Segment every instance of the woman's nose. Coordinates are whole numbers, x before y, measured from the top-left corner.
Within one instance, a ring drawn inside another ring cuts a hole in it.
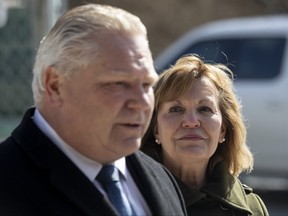
[[[185,128],[196,128],[200,126],[200,122],[198,117],[196,113],[192,112],[194,113],[186,113],[183,118],[182,126]]]

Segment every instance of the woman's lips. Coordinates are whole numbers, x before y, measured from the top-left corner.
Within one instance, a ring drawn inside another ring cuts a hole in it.
[[[179,140],[205,140],[202,136],[194,134],[188,134],[190,135],[185,135],[180,137]]]

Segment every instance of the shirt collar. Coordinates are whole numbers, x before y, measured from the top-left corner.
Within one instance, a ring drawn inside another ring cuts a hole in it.
[[[90,181],[93,181],[100,171],[102,167],[102,164],[96,161],[90,159],[80,153],[73,148],[65,142],[49,124],[43,117],[37,108],[36,108],[33,119],[35,123],[39,128],[57,147],[76,165],[85,175]],[[119,159],[112,163],[120,172],[124,178],[125,180],[127,175],[127,170],[125,157],[123,157]]]

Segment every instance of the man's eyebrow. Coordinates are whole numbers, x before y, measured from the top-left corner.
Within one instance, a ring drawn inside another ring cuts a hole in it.
[[[109,73],[117,75],[128,75],[131,74],[127,71],[123,70],[118,70],[112,69],[114,70],[108,70]]]
[[[134,72],[132,70],[132,72],[128,70],[126,70],[118,69],[120,70],[116,69],[110,69],[112,70],[108,70],[108,72],[118,74],[130,74]]]

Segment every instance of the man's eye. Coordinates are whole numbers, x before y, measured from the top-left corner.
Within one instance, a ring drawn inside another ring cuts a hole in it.
[[[152,86],[152,84],[150,83],[143,83],[143,89],[144,87],[145,91],[148,91]]]
[[[108,84],[113,87],[126,87],[124,88],[129,87],[128,83],[124,82],[123,82],[116,82]]]
[[[128,84],[124,82],[115,82],[114,85],[125,86]]]
[[[170,108],[169,111],[170,113],[174,113],[181,112],[184,110],[182,107],[178,106],[174,106]]]

